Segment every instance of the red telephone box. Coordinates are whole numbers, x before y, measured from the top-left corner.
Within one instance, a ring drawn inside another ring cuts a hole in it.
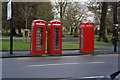
[[[47,37],[48,35],[47,40],[47,53],[52,54],[61,54],[62,52],[62,23],[56,20],[55,20],[48,22],[47,31]]]
[[[79,51],[85,53],[94,53],[94,23],[86,22],[88,23],[80,23],[79,28]]]
[[[45,54],[45,50],[46,38],[46,22],[42,20],[35,20],[32,22],[31,29],[31,35],[30,48],[30,53],[33,54]]]

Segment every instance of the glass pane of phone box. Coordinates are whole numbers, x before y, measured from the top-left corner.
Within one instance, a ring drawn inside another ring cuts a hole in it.
[[[53,49],[56,50],[60,50],[60,41],[59,43],[60,39],[59,41],[60,34],[60,30],[61,29],[57,28],[52,29],[55,31],[53,32],[54,34],[53,33],[54,37],[53,40],[54,38],[53,42],[54,41],[53,45]]]
[[[36,45],[36,50],[43,50],[43,31],[44,29],[40,27],[38,27],[37,30],[37,37],[36,35],[37,39],[36,42],[37,40]]]

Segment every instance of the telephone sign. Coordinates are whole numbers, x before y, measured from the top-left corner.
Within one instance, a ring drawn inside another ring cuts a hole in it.
[[[12,17],[12,11],[11,4],[11,0],[9,0],[8,4],[7,5],[7,20],[11,19]]]

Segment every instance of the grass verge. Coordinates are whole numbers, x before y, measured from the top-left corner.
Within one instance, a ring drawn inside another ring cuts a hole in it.
[[[14,51],[30,50],[30,43],[24,43],[24,42],[13,42],[13,49]],[[0,49],[2,49],[2,50],[0,50],[0,51],[9,51],[10,50],[10,42],[2,42],[2,48],[0,48]],[[62,49],[79,49],[79,45],[69,45],[69,44],[62,44]],[[95,49],[103,49],[103,48],[95,48]],[[47,46],[46,46],[46,49],[47,49]],[[47,45],[47,44],[46,44]]]
[[[113,44],[109,42],[110,43],[108,43],[101,41],[96,41],[95,39],[94,44],[94,45],[101,46],[107,46],[112,47],[113,45]],[[79,41],[74,41],[76,42],[70,42],[68,43],[75,44],[79,44]]]

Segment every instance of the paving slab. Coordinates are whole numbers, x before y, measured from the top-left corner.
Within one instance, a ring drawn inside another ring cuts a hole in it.
[[[1,58],[5,58],[9,57],[7,58],[12,57],[34,57],[38,56],[36,57],[41,56],[65,56],[78,55],[89,55],[87,54],[92,55],[105,54],[114,54],[112,53],[117,54],[111,49],[107,50],[95,50],[94,53],[80,53],[79,50],[62,50],[62,54],[56,55],[52,55],[47,53],[47,50],[45,55],[36,55],[30,54],[30,51],[13,51],[13,56],[12,54],[11,56],[9,51],[6,51],[0,52]]]

